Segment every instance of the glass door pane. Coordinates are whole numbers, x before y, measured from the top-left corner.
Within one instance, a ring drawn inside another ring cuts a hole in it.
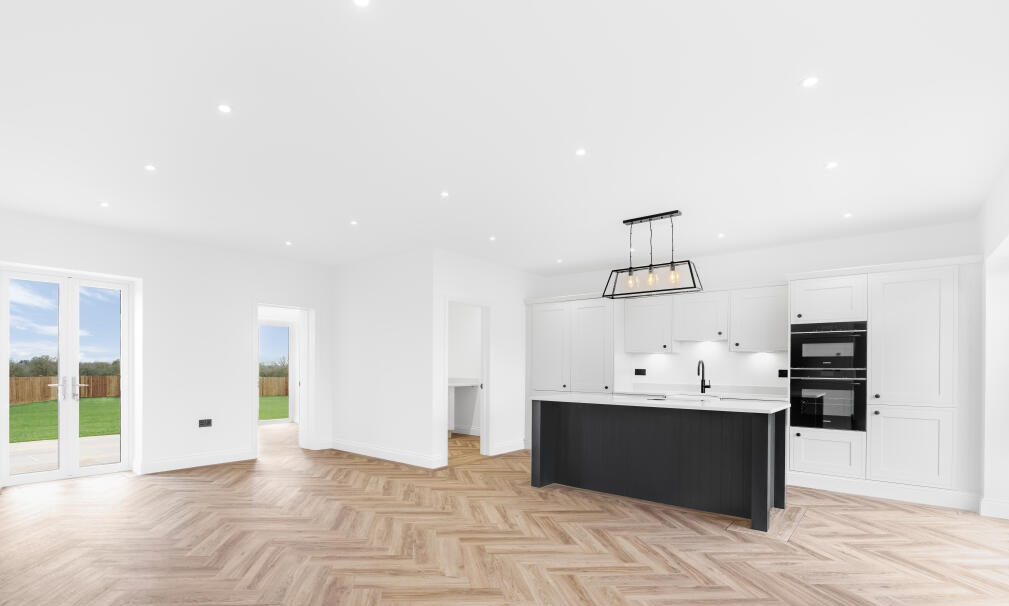
[[[259,383],[259,420],[289,419],[289,347],[290,339],[289,328],[285,326],[261,325],[259,335],[260,348],[259,355],[260,378]]]
[[[79,448],[79,466],[83,467],[121,462],[121,376],[122,294],[120,289],[80,286],[79,291],[79,310],[78,349],[79,353],[77,397]]]
[[[10,470],[11,475],[54,470],[59,469],[59,391],[55,384],[59,384],[60,328],[60,285],[54,282],[12,279],[9,284],[10,386],[9,420],[10,424],[9,442]]]

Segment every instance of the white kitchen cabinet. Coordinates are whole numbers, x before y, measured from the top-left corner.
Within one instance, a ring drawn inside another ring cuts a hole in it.
[[[679,294],[673,297],[673,327],[672,336],[674,341],[723,341],[728,338],[729,292],[711,292],[705,293]]]
[[[530,353],[531,357],[531,386],[533,390],[569,391],[569,336],[570,326],[569,307],[567,302],[532,305],[531,313]]]
[[[624,350],[628,353],[672,353],[673,349],[672,333],[673,313],[673,296],[666,295],[628,299],[624,300]]]
[[[729,343],[731,351],[746,352],[787,351],[788,323],[787,285],[768,287],[736,290],[731,292],[729,332]]]
[[[794,471],[814,473],[836,476],[858,478],[865,478],[866,448],[866,433],[859,431],[846,431],[816,428],[792,427],[790,431],[790,468]]]
[[[613,317],[611,300],[606,299],[577,300],[569,303],[571,327],[570,340],[570,390],[580,392],[594,392],[607,393],[612,391],[614,362],[613,353]]]
[[[796,280],[790,282],[790,322],[794,324],[836,322],[866,321],[868,314],[867,275],[857,275]]]
[[[941,267],[873,274],[869,278],[869,385],[870,401],[874,404],[953,406],[955,323],[954,297],[956,285],[956,267]]]
[[[868,475],[869,479],[925,486],[950,487],[952,480],[953,436],[954,410],[947,408],[900,406],[869,406],[868,411]]]

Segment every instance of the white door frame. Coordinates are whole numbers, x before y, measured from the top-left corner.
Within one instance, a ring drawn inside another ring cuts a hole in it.
[[[253,349],[252,353],[254,384],[252,395],[253,406],[251,415],[253,444],[257,457],[259,452],[259,326],[264,325],[280,325],[289,327],[289,406],[294,401],[293,408],[289,408],[289,420],[298,424],[298,443],[303,448],[311,448],[311,388],[314,377],[314,311],[308,308],[262,303],[256,303],[253,312]],[[269,314],[269,310],[291,315],[292,319],[261,318],[264,310]],[[292,391],[296,393],[295,399],[290,398]]]
[[[58,470],[10,475],[9,374],[5,372],[0,380],[0,407],[4,412],[0,417],[0,486],[7,486],[132,470],[134,434],[134,364],[133,339],[134,297],[133,282],[126,279],[114,279],[81,273],[0,265],[0,357],[10,358],[9,280],[14,279],[55,283],[59,285],[59,318],[58,417]],[[81,286],[116,289],[121,291],[120,412],[120,461],[116,463],[81,467],[79,463],[79,416],[78,399],[73,398],[71,380],[76,377],[79,381],[79,369],[66,366],[79,359],[79,290]]]

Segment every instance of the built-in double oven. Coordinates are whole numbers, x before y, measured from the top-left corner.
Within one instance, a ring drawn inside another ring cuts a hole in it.
[[[867,322],[843,322],[837,323],[793,324],[791,334],[791,371],[790,375],[791,426],[814,427],[845,430],[865,431],[866,423]]]

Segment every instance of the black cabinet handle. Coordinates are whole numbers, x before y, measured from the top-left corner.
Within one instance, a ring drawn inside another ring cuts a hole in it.
[[[801,313],[799,313],[798,315],[797,313],[797,318],[801,318],[803,317]]]
[[[878,411],[874,411],[873,415],[879,415],[881,414],[880,411],[876,410]]]
[[[567,388],[567,385],[565,384],[561,386],[563,387],[561,388]]]
[[[723,333],[723,331],[718,331],[717,333],[720,337]]]
[[[662,346],[663,349],[666,349],[667,347],[666,343],[665,345],[664,343]]]
[[[739,341],[738,343],[737,341],[735,344],[736,347],[739,347],[740,345]]]
[[[874,394],[874,398],[876,399],[880,399],[880,394]]]
[[[801,437],[801,433],[796,433],[795,436],[797,437]]]
[[[608,386],[604,386],[604,390],[608,390]]]

